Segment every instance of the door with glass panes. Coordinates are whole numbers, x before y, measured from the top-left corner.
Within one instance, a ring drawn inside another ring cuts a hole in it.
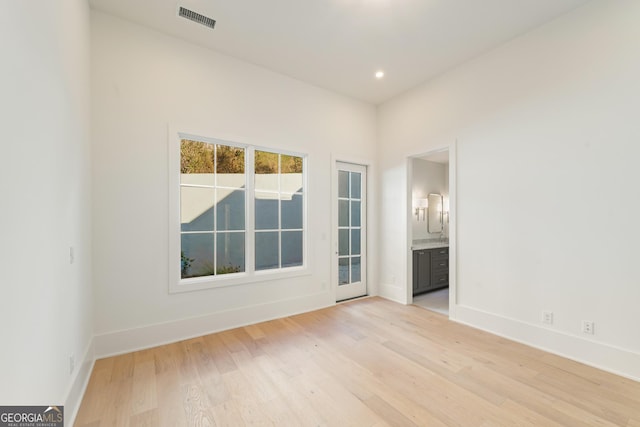
[[[334,186],[334,197],[336,201],[337,232],[335,258],[336,267],[334,275],[337,282],[337,301],[366,295],[367,291],[366,286],[366,167],[361,165],[337,162],[337,186]]]

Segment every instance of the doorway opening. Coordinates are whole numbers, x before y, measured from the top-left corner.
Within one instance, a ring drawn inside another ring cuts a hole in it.
[[[407,286],[408,302],[448,316],[455,306],[455,234],[454,221],[455,165],[453,161],[455,150],[453,145],[430,152],[410,157],[408,161],[408,200],[409,204],[408,233],[408,281]]]

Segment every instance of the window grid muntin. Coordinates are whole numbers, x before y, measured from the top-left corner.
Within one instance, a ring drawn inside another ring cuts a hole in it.
[[[181,280],[188,279],[206,277],[214,277],[222,275],[235,274],[237,273],[226,273],[218,274],[218,235],[222,233],[248,233],[247,226],[247,175],[248,147],[244,147],[232,144],[227,142],[223,143],[190,138],[180,138],[180,145],[184,141],[194,141],[213,146],[213,165],[214,185],[182,183],[182,176],[179,183],[180,189],[184,188],[206,188],[214,190],[214,196],[212,208],[213,212],[213,230],[205,230],[183,231],[181,224],[180,229],[180,236],[188,234],[212,234],[213,248],[212,262],[214,274],[206,275],[183,277],[181,276]],[[243,195],[244,225],[244,229],[218,230],[218,189],[224,190],[241,191]],[[221,146],[230,147],[243,151],[244,161],[243,170],[244,168],[244,187],[234,187],[218,185],[218,148]],[[238,273],[244,273],[247,269],[247,239],[245,234],[243,253],[243,261],[241,269]],[[181,191],[180,190],[179,210],[182,211]],[[182,238],[180,238],[180,252],[183,253]],[[180,154],[180,160],[183,154]]]
[[[359,258],[360,265],[361,267],[362,249],[362,217],[363,213],[362,208],[362,177],[360,172],[348,171],[339,171],[347,173],[347,197],[341,197],[338,193],[338,202],[343,201],[347,201],[347,214],[348,226],[342,226],[338,225],[338,230],[346,230],[348,237],[348,250],[347,255],[341,255],[338,252],[338,268],[340,271],[340,261],[347,260],[347,275],[346,273],[347,281],[345,282],[340,282],[340,276],[338,279],[340,285],[345,285],[353,283],[352,278],[352,267],[354,258]],[[352,254],[353,243],[352,240],[352,230],[360,230],[360,253],[356,254]],[[359,226],[353,226],[352,211],[352,202],[355,201],[360,202],[360,211]],[[355,175],[360,176],[360,198],[356,198],[352,197],[353,193],[353,181],[352,177]],[[360,279],[362,277],[360,272]]]
[[[305,163],[305,156],[297,154],[290,154],[271,150],[255,148],[254,153],[259,151],[265,153],[276,154],[278,159],[277,166],[277,190],[274,190],[258,188],[255,183],[257,175],[268,175],[255,172],[255,161],[256,156],[254,154],[254,166],[253,170],[254,182],[254,204],[255,202],[255,195],[258,193],[271,194],[276,196],[277,206],[277,228],[263,229],[254,228],[254,233],[277,233],[278,237],[278,262],[277,267],[267,268],[261,268],[255,267],[255,271],[260,271],[279,270],[285,268],[299,267],[304,265],[305,261],[304,244],[305,246],[305,234],[304,230],[305,226],[306,216],[304,189]],[[283,267],[283,256],[282,233],[291,231],[302,232],[302,251],[301,256],[302,260],[301,265],[287,267]],[[302,186],[300,191],[283,191],[283,178],[285,175],[282,170],[282,156],[298,157],[302,159]],[[302,197],[301,215],[302,217],[302,228],[282,228],[282,206],[283,196],[293,196],[298,195]],[[254,248],[254,254],[257,253],[257,248]],[[254,227],[256,221],[254,215]],[[257,257],[256,254],[254,261]]]

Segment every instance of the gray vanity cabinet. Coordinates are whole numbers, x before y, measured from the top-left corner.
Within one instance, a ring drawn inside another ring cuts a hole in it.
[[[448,248],[440,248],[416,250],[413,251],[413,295],[446,287],[448,286],[448,269],[449,261]]]
[[[425,249],[426,250],[413,250],[413,295],[428,291],[430,284],[430,251]]]

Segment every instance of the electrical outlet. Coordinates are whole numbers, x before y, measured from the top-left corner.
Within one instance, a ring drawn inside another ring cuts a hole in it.
[[[542,314],[542,322],[546,324],[553,324],[553,312],[549,311],[543,311]]]
[[[594,333],[594,323],[593,321],[583,320],[582,325],[582,329],[583,333],[593,335]]]
[[[73,374],[75,367],[75,356],[73,355],[72,354],[69,358],[69,373],[70,375]]]

